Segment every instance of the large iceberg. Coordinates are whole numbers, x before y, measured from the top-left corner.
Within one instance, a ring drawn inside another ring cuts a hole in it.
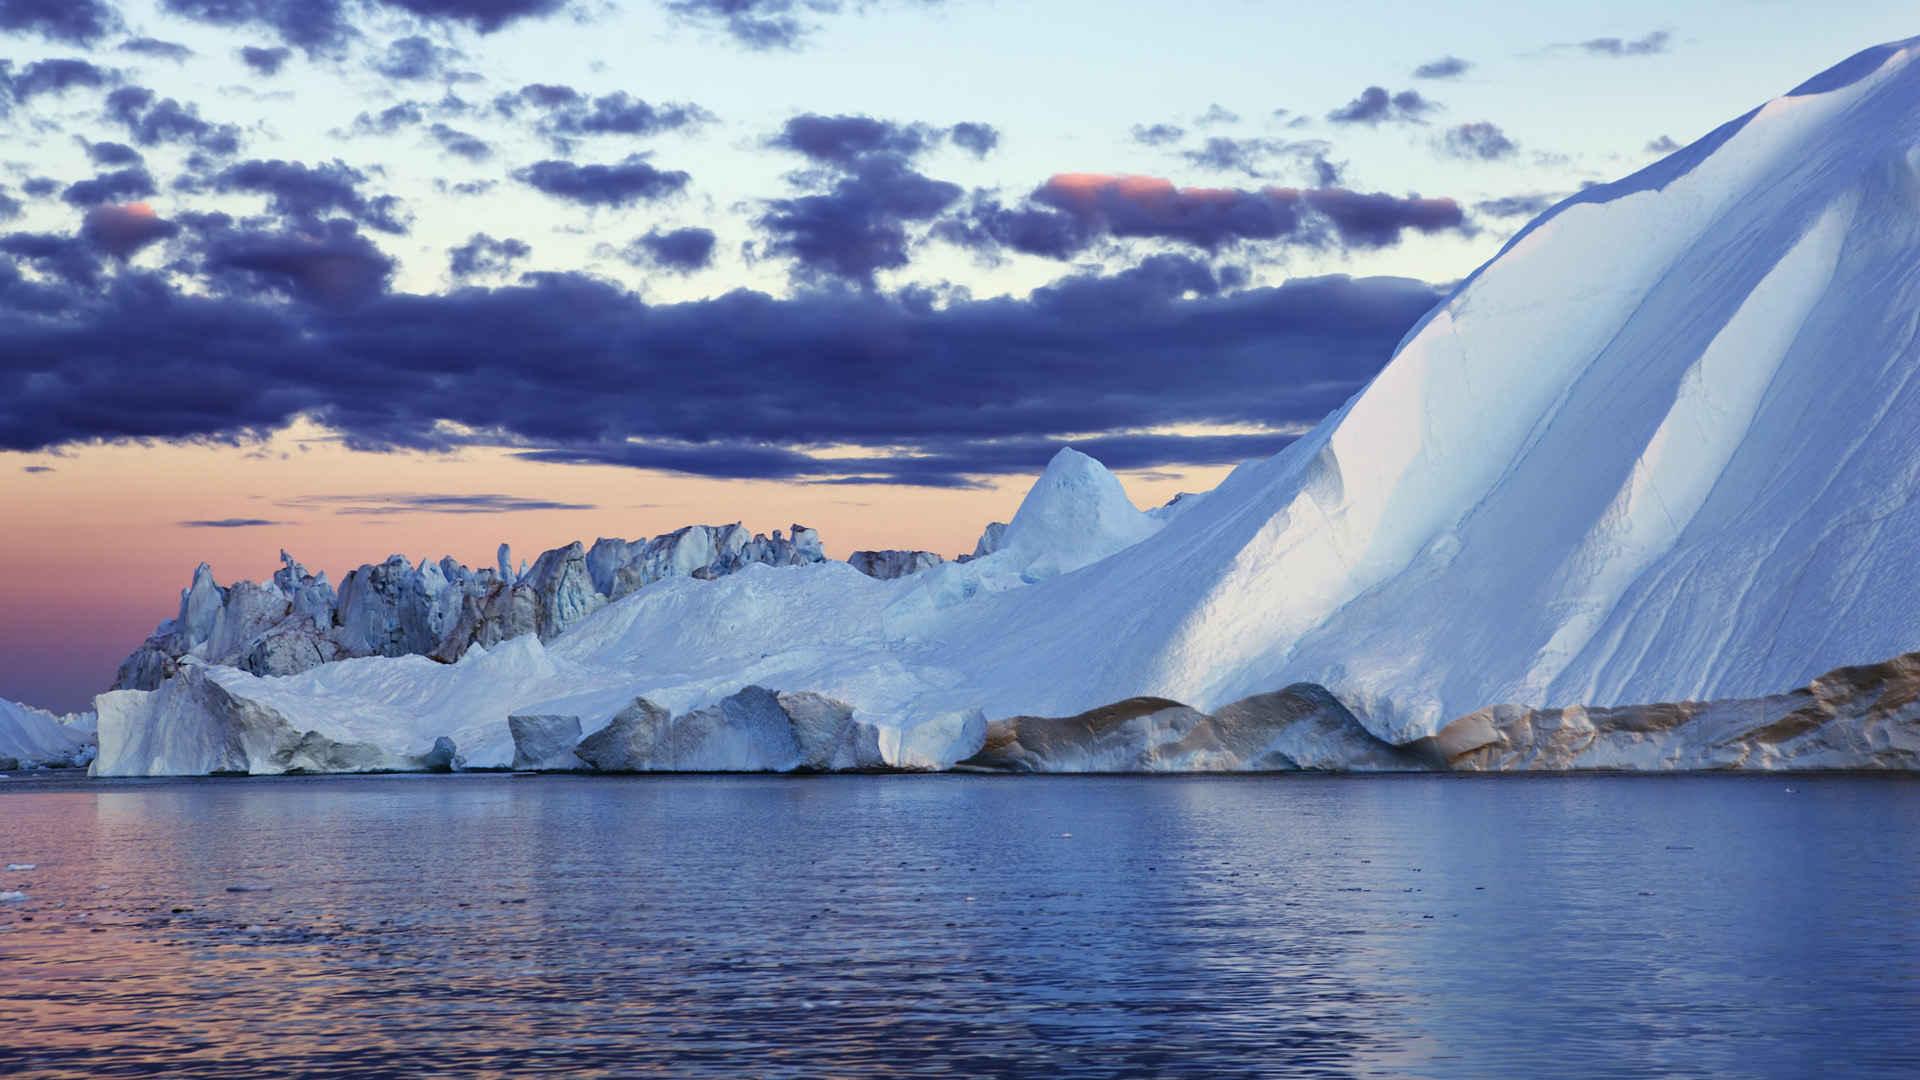
[[[1833,688],[1821,673],[1903,656],[1920,645],[1920,356],[1920,274],[1920,38],[1867,51],[1628,179],[1586,190],[1536,219],[1417,325],[1369,387],[1276,457],[1241,465],[1216,490],[1144,514],[1095,460],[1062,450],[1005,528],[982,537],[976,556],[884,581],[825,560],[668,576],[625,590],[657,557],[611,544],[579,555],[569,549],[524,575],[550,584],[510,611],[462,610],[452,652],[330,661],[281,678],[207,665],[203,680],[325,738],[409,754],[447,735],[474,766],[516,761],[509,717],[542,718],[541,760],[569,763],[596,732],[645,767],[676,760],[630,751],[687,715],[698,732],[747,686],[821,695],[872,727],[886,765],[941,760],[978,730],[977,768],[1338,766],[1343,753],[1394,768],[1416,758],[1431,767],[1911,767],[1912,711],[1861,688],[1818,723],[1775,717],[1783,687]],[[236,635],[186,600],[174,632]],[[159,705],[131,697],[114,703],[117,717],[161,716]],[[735,765],[767,768],[769,743],[745,741]],[[102,709],[102,756],[140,768],[120,752]],[[762,735],[778,726],[770,712],[733,710]],[[1648,708],[1687,716],[1664,736]],[[414,623],[380,617],[364,625],[411,633]],[[369,576],[372,606],[390,595]]]

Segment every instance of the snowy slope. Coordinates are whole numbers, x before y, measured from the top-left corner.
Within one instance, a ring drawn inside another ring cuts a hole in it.
[[[475,765],[510,756],[508,713],[577,714],[590,732],[640,694],[674,712],[710,704],[748,684],[824,694],[901,730],[977,708],[989,718],[1069,715],[1138,696],[1164,697],[1207,711],[1300,681],[1325,685],[1372,733],[1398,745],[1496,702],[1535,707],[1762,697],[1844,665],[1876,662],[1920,647],[1920,384],[1920,39],[1867,51],[1629,179],[1586,191],[1537,219],[1413,330],[1374,383],[1307,436],[1170,514],[1142,514],[1091,458],[1064,451],[1035,486],[994,554],[886,582],[839,564],[753,568],[719,581],[660,581],[591,615],[546,644],[445,668],[417,658],[356,660],[274,680],[216,668],[220,684],[335,738],[371,739],[408,754],[450,734]]]
[[[1014,686],[1043,690],[1027,707],[1062,712],[1146,692],[1208,707],[1300,679],[1323,684],[1396,742],[1489,703],[1594,704],[1752,696],[1802,683],[1831,667],[1889,657],[1920,645],[1920,511],[1911,502],[1920,473],[1920,350],[1920,73],[1914,41],[1869,51],[1630,179],[1584,193],[1537,220],[1411,333],[1387,368],[1348,406],[1276,458],[1246,467],[1158,535],[1074,577],[1072,602],[1037,589],[997,621],[1029,620],[1035,638],[1086,642],[1087,670],[1074,673],[1012,643],[986,658]]]

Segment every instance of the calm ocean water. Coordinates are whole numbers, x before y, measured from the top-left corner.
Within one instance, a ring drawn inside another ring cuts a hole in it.
[[[1920,1070],[1920,780],[1855,777],[1462,778],[528,777],[480,775],[113,782],[0,781],[0,862],[37,865],[0,874],[0,889],[28,895],[0,905],[0,1076],[466,1076],[500,1073],[714,1076],[1907,1076]]]

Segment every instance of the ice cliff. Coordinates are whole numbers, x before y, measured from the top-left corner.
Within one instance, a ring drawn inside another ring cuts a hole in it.
[[[885,581],[832,562],[660,576],[634,591],[631,546],[593,556],[568,549],[526,575],[403,618],[359,618],[341,587],[327,641],[378,654],[267,679],[232,665],[254,602],[222,624],[230,599],[185,601],[173,627],[209,685],[272,709],[295,730],[410,754],[444,734],[475,764],[512,764],[511,716],[562,764],[598,732],[644,767],[685,759],[656,751],[662,731],[708,732],[746,686],[821,695],[896,749],[886,765],[914,767],[900,748],[940,742],[960,717],[984,716],[977,768],[1253,767],[1256,762],[1479,768],[1913,767],[1914,708],[1888,677],[1822,674],[1899,668],[1920,643],[1920,276],[1920,38],[1867,51],[1625,180],[1588,189],[1537,218],[1418,324],[1370,386],[1276,457],[1242,465],[1214,490],[1144,514],[1092,458],[1062,450],[1002,531],[983,536],[977,555]],[[408,591],[367,572],[368,610],[415,610]],[[738,761],[765,762],[781,721],[756,705],[740,721],[771,740]],[[116,702],[115,731],[161,713],[153,698]],[[282,587],[279,619],[301,618]],[[102,706],[102,759],[115,739]]]

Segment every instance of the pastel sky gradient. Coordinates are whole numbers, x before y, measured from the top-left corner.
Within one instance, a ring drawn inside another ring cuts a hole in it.
[[[0,697],[82,709],[207,560],[222,581],[270,575],[281,548],[334,577],[393,552],[489,564],[502,539],[524,557],[575,538],[648,536],[694,522],[820,528],[831,555],[884,546],[965,552],[988,520],[1005,520],[1052,451],[1071,442],[1110,462],[1143,506],[1216,484],[1235,461],[1272,453],[1364,385],[1418,315],[1553,200],[1639,168],[1863,47],[1916,33],[1910,3],[1799,5],[1764,0],[1590,5],[1216,2],[1011,4],[1000,0],[719,3],[709,0],[0,0],[0,636]]]

